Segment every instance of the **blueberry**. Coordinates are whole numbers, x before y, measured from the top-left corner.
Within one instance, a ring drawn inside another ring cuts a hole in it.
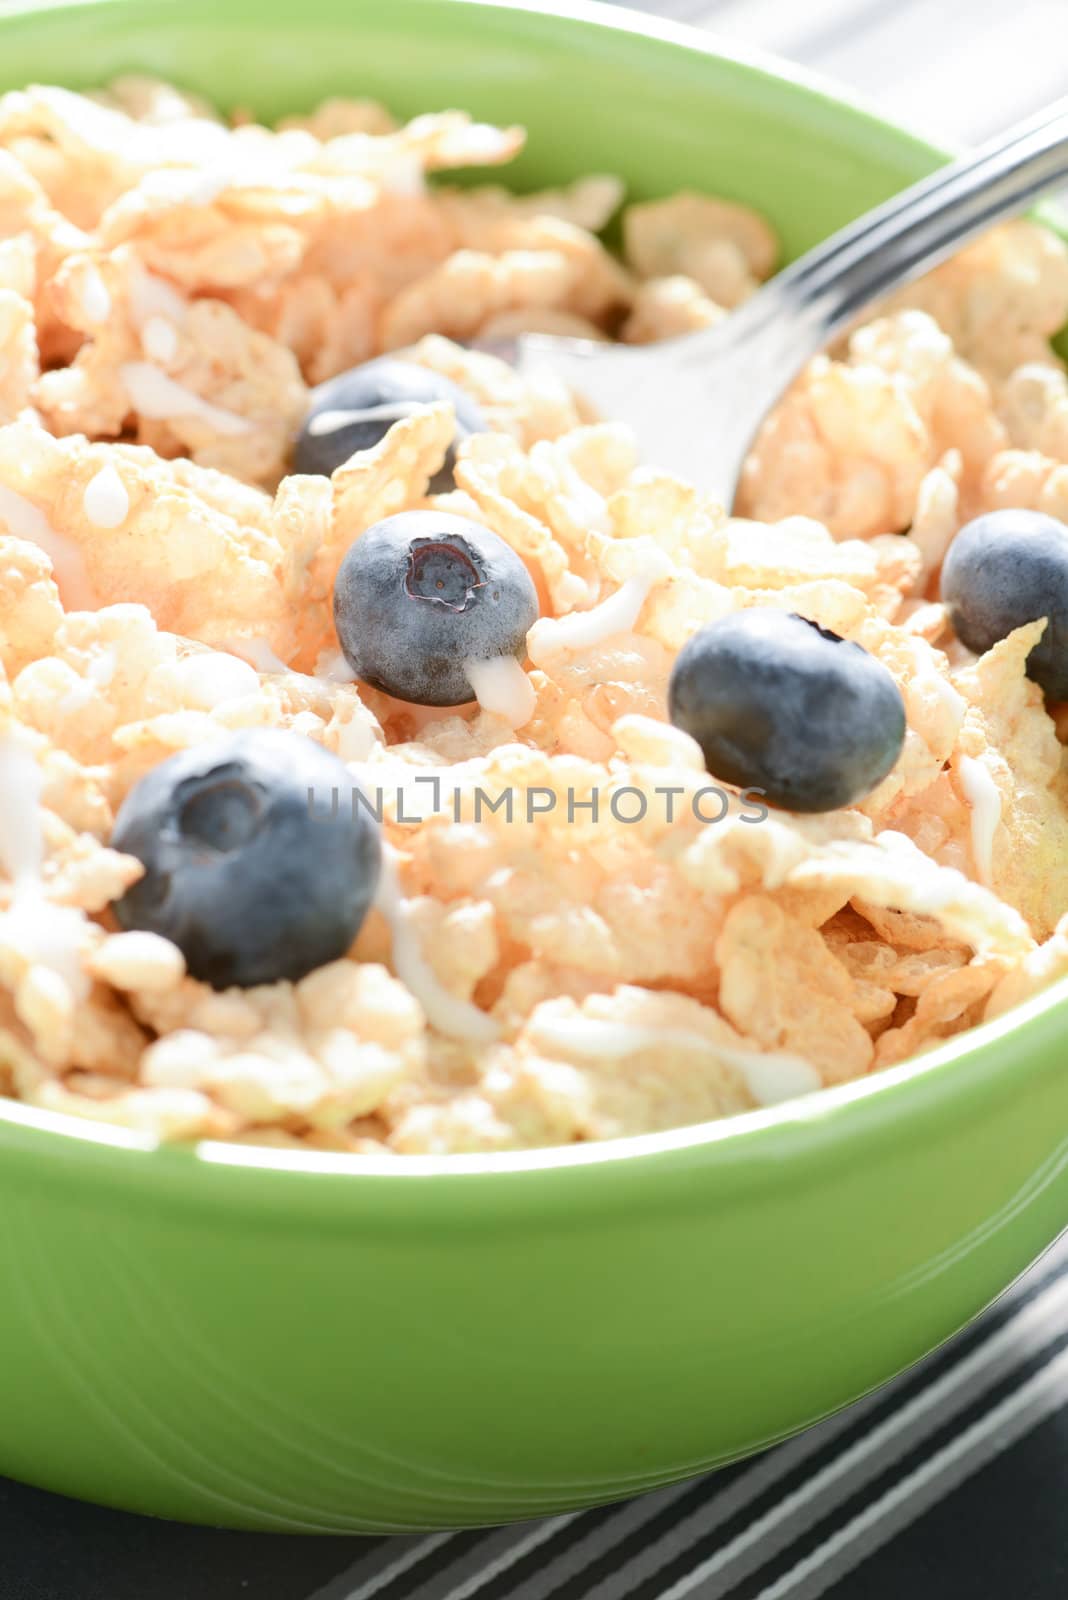
[[[1048,619],[1047,631],[1028,657],[1028,674],[1054,700],[1068,699],[1068,526],[1052,517],[1034,511],[1005,509],[979,516],[961,529],[951,545],[941,574],[941,595],[958,638],[972,651],[982,654],[1015,629],[1043,617]]]
[[[902,695],[885,667],[858,645],[798,615],[771,608],[744,609],[700,629],[678,653],[669,684],[670,719],[699,742],[710,774],[739,788],[761,790],[770,804],[796,812],[824,812],[851,805],[872,790],[894,766],[903,745],[906,723]]]
[[[526,634],[539,615],[535,586],[522,561],[504,541],[483,526],[452,515],[422,510],[397,514],[369,528],[349,547],[338,572],[334,593],[335,626],[342,651],[356,675],[370,685],[404,701],[437,706],[462,704],[475,698],[463,666],[465,660],[525,655]]]
[[[167,937],[183,951],[191,975],[219,989],[297,979],[347,952],[362,923],[374,893],[380,862],[379,830],[364,804],[353,801],[353,782],[344,763],[304,736],[276,729],[246,730],[180,753],[160,763],[135,785],[120,808],[112,837],[112,846],[141,860],[146,873],[113,907],[122,928],[149,930]]]
[[[456,417],[456,443],[475,433],[487,431],[487,424],[475,402],[447,377],[417,364],[386,356],[375,359],[318,385],[311,393],[311,404],[296,441],[293,466],[296,473],[328,476],[355,452],[369,449],[379,443],[394,423],[427,405],[444,401],[452,403]],[[455,448],[451,446],[445,463],[430,484],[430,493],[442,493],[454,488]]]

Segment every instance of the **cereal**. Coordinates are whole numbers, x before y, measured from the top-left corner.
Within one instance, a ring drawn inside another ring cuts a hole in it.
[[[568,434],[579,425],[580,417],[574,401],[567,390],[552,378],[535,380],[522,378],[506,363],[489,353],[463,348],[437,335],[428,335],[408,352],[413,359],[458,383],[474,397],[493,431],[510,434],[526,448],[541,439],[554,439]]]
[[[942,560],[960,524],[959,505],[959,486],[963,466],[959,451],[952,451],[926,473],[919,486],[910,534],[912,540],[919,550],[922,564],[917,579],[917,586],[940,568]]]
[[[747,463],[740,487],[740,509],[760,521],[773,521],[797,511],[821,523],[837,537],[902,531],[909,524],[930,452],[926,429],[906,393],[873,365],[855,369],[819,356],[764,426]]]
[[[778,253],[778,243],[768,225],[752,210],[728,202],[690,193],[628,207],[624,220],[624,248],[627,261],[647,280],[680,274],[695,281],[715,304],[731,308],[747,297],[772,270]]]
[[[44,374],[33,389],[33,400],[54,433],[119,434],[131,412],[138,417],[138,437],[164,455],[188,454],[197,463],[252,482],[275,483],[283,468],[291,434],[305,409],[305,389],[291,351],[246,325],[228,305],[211,299],[186,300],[140,267],[133,255],[120,251],[99,266],[91,256],[70,255],[52,282],[53,299],[67,322],[88,336],[71,366]],[[86,283],[102,283],[109,297],[110,313],[103,324],[85,313]]]
[[[554,307],[565,305],[576,284],[577,274],[562,254],[551,252],[524,252],[515,250],[498,257],[475,251],[458,251],[441,266],[397,295],[382,325],[382,339],[386,349],[397,349],[436,329],[459,341],[471,337],[492,317],[521,306]]]
[[[185,964],[181,953],[176,947],[156,934],[132,931],[109,936],[94,952],[90,965],[93,976],[123,992],[138,992],[156,989],[168,990],[177,986],[184,974]]]
[[[713,326],[772,272],[779,246],[765,220],[741,204],[692,193],[632,204],[609,173],[522,197],[496,181],[458,187],[429,175],[509,161],[524,137],[445,110],[402,123],[373,101],[333,99],[270,130],[151,78],[127,76],[89,96],[43,86],[0,96],[0,781],[14,801],[0,818],[0,1090],[35,1106],[171,1139],[222,1138],[274,1148],[382,1154],[505,1150],[625,1136],[735,1115],[891,1066],[1008,1010],[1068,971],[1068,710],[1045,702],[1025,670],[1044,623],[1022,627],[978,659],[954,638],[937,577],[957,530],[980,511],[1023,506],[1068,519],[1068,378],[1047,341],[1068,315],[1068,249],[1029,220],[1001,227],[883,306],[838,349],[813,361],[769,417],[746,464],[736,515],[639,455],[628,430],[597,418],[554,377],[522,375],[497,352],[528,330],[640,344]],[[120,931],[113,906],[145,869],[111,845],[116,815],[134,785],[171,754],[260,727],[301,733],[337,755],[379,817],[386,861],[379,895],[348,952],[296,980],[217,992],[191,976],[179,945],[143,928]],[[750,606],[796,612],[873,654],[899,686],[909,726],[898,762],[873,791],[849,810],[794,816],[709,777],[699,745],[667,718],[674,657],[699,627]],[[372,524],[400,512],[448,512],[483,524],[516,551],[536,584],[542,615],[527,637],[528,721],[478,706],[410,706],[355,680],[334,632],[333,584],[345,552]],[[389,350],[445,376],[470,395],[487,424],[455,448],[454,487],[435,493],[457,426],[447,403],[417,408],[325,479],[287,471],[309,387]],[[597,236],[622,207],[622,260]]]
[[[1018,630],[957,676],[956,683],[971,705],[959,739],[960,763],[970,762],[973,785],[978,771],[988,774],[983,790],[991,791],[989,837],[981,848],[990,884],[1003,901],[1021,911],[1039,941],[1049,937],[1063,912],[1063,864],[1068,846],[1068,761],[1038,689],[1025,674],[1026,655],[1044,627],[1040,622]],[[984,801],[971,798],[976,810]]]
[[[459,487],[471,496],[487,525],[504,538],[524,560],[536,568],[554,611],[564,612],[593,597],[591,583],[570,569],[567,552],[543,520],[528,505],[537,507],[543,488],[527,459],[508,441],[495,435],[472,437],[462,450],[456,476]]]
[[[1034,360],[1055,365],[1048,341],[1068,321],[1068,260],[1061,241],[1041,225],[1022,219],[996,227],[918,283],[896,293],[894,303],[922,309],[936,321],[962,358],[996,381]]]
[[[984,1013],[984,1020],[990,1020],[1039,993],[1050,984],[1068,974],[1068,918],[1062,918],[1050,938],[999,979],[990,995]]]
[[[820,1064],[828,1082],[861,1076],[872,1063],[871,1040],[852,1012],[850,978],[826,946],[818,930],[806,927],[786,914],[771,900],[757,895],[742,898],[728,914],[715,951],[721,969],[720,1004],[725,1015],[739,1031],[749,1034],[763,1050],[784,1050]]]
[[[29,405],[39,370],[38,353],[33,309],[30,300],[10,289],[0,287],[0,348],[5,352],[3,365],[0,369],[0,423],[15,420]]]
[[[837,538],[903,532],[917,517],[930,515],[923,493],[927,474],[953,449],[965,487],[971,492],[991,460],[1009,442],[984,376],[959,357],[949,338],[931,317],[920,311],[901,311],[860,328],[850,339],[846,361],[817,356],[766,423],[747,465],[740,488],[742,508],[764,521],[800,511],[823,522]]]
[[[634,295],[630,313],[623,327],[622,336],[627,343],[643,344],[696,331],[711,326],[722,318],[723,308],[716,304],[692,278],[676,275],[670,277],[649,279],[639,285]]]
[[[994,962],[976,962],[967,966],[941,973],[923,989],[912,1017],[900,1027],[893,1027],[882,1033],[876,1045],[875,1059],[878,1068],[889,1066],[940,1043],[951,1033],[980,1019],[983,1013],[983,1004],[997,980],[1001,968]]]

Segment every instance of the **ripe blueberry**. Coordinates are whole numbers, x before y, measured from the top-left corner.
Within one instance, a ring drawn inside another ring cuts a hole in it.
[[[277,729],[246,730],[178,753],[156,766],[132,788],[119,810],[112,838],[113,848],[139,858],[146,872],[113,907],[123,928],[148,930],[167,937],[181,948],[191,975],[219,989],[296,979],[345,954],[360,928],[374,894],[380,864],[379,830],[364,805],[352,801],[353,784],[347,768],[336,756],[303,736]]]
[[[1068,526],[1052,517],[1034,511],[1005,509],[983,515],[962,527],[951,545],[941,574],[941,594],[956,634],[966,647],[981,654],[1019,627],[1043,617],[1048,618],[1047,630],[1028,658],[1027,673],[1054,700],[1068,699]]]
[[[444,493],[454,487],[455,444],[472,434],[487,431],[487,424],[474,400],[446,376],[412,362],[384,355],[320,384],[311,394],[311,404],[296,441],[293,466],[296,473],[329,476],[355,452],[370,449],[381,441],[393,423],[428,405],[446,400],[452,404],[456,415],[456,437],[445,462],[429,486],[432,493]]]
[[[824,812],[853,804],[873,789],[892,768],[902,748],[906,725],[902,695],[885,667],[861,647],[800,616],[773,608],[742,609],[700,629],[685,645],[676,659],[669,685],[670,719],[699,742],[710,774],[739,788],[760,790],[770,804],[796,812]]]
[[[464,661],[524,656],[526,635],[539,614],[535,586],[523,562],[501,538],[480,524],[437,512],[415,511],[398,514],[370,527],[350,546],[339,569],[334,590],[334,614],[338,639],[349,664],[360,679],[403,701],[443,707],[472,701],[474,694],[464,669]]]

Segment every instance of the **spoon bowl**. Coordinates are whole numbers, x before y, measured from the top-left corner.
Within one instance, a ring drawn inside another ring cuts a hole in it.
[[[799,258],[727,318],[708,329],[639,349],[535,333],[518,338],[516,364],[528,375],[547,370],[583,396],[602,416],[631,425],[647,460],[690,481],[730,509],[747,452],[762,421],[807,361],[879,298],[935,266],[988,227],[1022,211],[1036,199],[1068,182],[1068,101],[1064,99],[860,217]]]

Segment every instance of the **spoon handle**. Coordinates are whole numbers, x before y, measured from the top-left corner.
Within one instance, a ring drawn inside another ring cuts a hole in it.
[[[1024,211],[1036,198],[1068,183],[1068,97],[957,162],[944,167],[851,224],[783,270],[731,314],[708,328],[641,349],[532,335],[521,336],[521,359],[535,369],[542,361],[605,414],[630,423],[649,457],[700,486],[729,506],[753,438],[766,415],[807,362],[858,318],[872,302],[935,266],[994,223]]]
[[[870,303],[933,267],[997,221],[1020,213],[1034,200],[1068,181],[1068,97],[962,159],[914,185],[823,242],[780,273],[772,282],[736,314],[738,335],[765,326],[769,318],[788,318],[807,347],[803,360],[847,328]]]

